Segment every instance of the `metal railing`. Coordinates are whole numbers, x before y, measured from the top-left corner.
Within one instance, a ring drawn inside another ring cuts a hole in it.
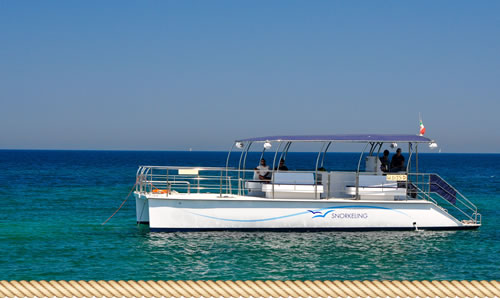
[[[196,167],[160,166],[141,166],[137,171],[137,178],[136,191],[140,193],[166,194],[179,193],[208,193],[217,194],[221,197],[230,195],[263,197],[275,199],[278,194],[277,189],[287,186],[308,185],[308,199],[328,199],[332,198],[355,199],[361,199],[360,194],[362,179],[370,179],[372,175],[382,179],[386,174],[363,172],[289,171],[269,170],[269,179],[259,180],[254,170],[242,170],[227,168]],[[438,175],[433,173],[410,173],[405,175],[406,181],[394,181],[379,185],[373,185],[378,192],[383,194],[398,190],[400,195],[391,200],[426,200],[432,202],[458,220],[467,217],[461,222],[477,224],[481,224],[481,217],[475,205],[462,194]],[[277,181],[277,173],[291,174],[289,177],[307,174],[312,180],[305,184],[291,181],[287,183]],[[264,184],[268,185],[265,194],[262,188]],[[389,195],[386,200],[391,199]]]
[[[142,193],[154,193],[167,194],[174,191],[178,193],[209,193],[232,194],[232,189],[235,179],[230,176],[225,176],[226,168],[190,167],[158,166],[140,166],[136,175],[137,184],[136,185],[136,191]]]
[[[408,176],[407,185],[408,195],[412,198],[428,200],[434,203],[439,207],[458,220],[462,217],[466,217],[468,219],[460,221],[466,223],[481,224],[481,215],[478,211],[477,207],[466,197],[455,188],[436,173],[410,173]]]
[[[320,199],[323,186],[321,174],[317,175],[314,171],[269,171],[269,179],[263,180],[258,179],[254,170],[242,170],[221,168],[201,167],[154,166],[140,166],[136,175],[137,180],[136,191],[142,193],[169,193],[173,192],[182,193],[217,193],[221,195],[248,195],[251,190],[251,183],[271,184],[273,198],[276,185],[283,184],[275,181],[275,173],[300,174],[307,174],[311,175],[311,180],[310,184],[314,189],[315,198]],[[293,180],[290,184],[294,184]]]

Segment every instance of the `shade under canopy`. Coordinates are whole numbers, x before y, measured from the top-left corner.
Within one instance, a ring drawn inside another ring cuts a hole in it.
[[[427,137],[417,135],[405,134],[334,134],[332,135],[294,135],[272,136],[259,137],[236,140],[236,142],[278,142],[295,142],[293,141],[302,142],[395,142],[428,143],[435,142]]]

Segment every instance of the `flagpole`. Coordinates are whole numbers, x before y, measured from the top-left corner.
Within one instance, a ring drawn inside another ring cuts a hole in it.
[[[422,136],[425,134],[425,125],[424,127],[421,114],[419,111],[419,135]]]

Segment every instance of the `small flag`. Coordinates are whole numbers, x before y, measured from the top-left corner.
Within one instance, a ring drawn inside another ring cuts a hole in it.
[[[420,136],[423,136],[424,135],[426,130],[421,119],[420,120],[420,132],[419,130]]]

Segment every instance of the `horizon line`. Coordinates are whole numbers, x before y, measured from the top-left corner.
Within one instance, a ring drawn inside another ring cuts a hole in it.
[[[25,148],[18,148],[6,149],[0,148],[0,151],[78,151],[101,152],[220,152],[227,153],[230,151],[224,150],[157,150],[137,149],[133,150],[129,149],[47,149]],[[434,151],[430,152],[421,152],[418,154],[500,154],[499,152],[441,152]],[[361,151],[331,151],[330,153],[361,153]],[[316,153],[319,151],[294,151],[290,153]],[[261,153],[261,151],[248,151],[251,153]],[[232,151],[232,153],[236,153],[236,151]]]

